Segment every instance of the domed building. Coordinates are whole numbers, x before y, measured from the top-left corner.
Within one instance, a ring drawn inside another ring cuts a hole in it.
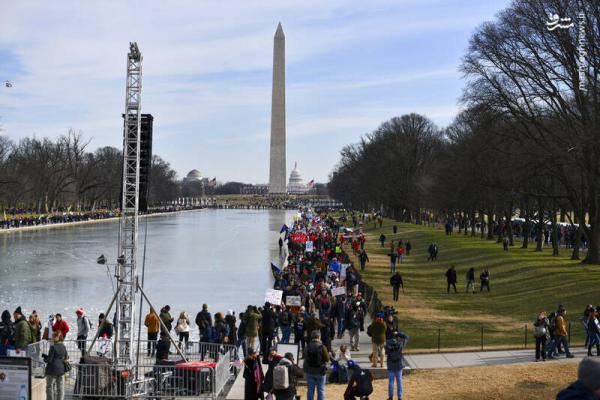
[[[192,169],[183,180],[184,182],[185,183],[202,182],[203,178],[202,174],[199,170],[195,169]]]
[[[289,194],[305,194],[309,189],[304,182],[300,171],[297,166],[297,162],[296,162],[292,171],[290,175],[287,189]]]

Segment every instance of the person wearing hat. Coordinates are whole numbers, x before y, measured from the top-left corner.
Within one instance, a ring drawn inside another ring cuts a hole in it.
[[[278,365],[283,356],[277,354],[277,348],[273,345],[269,350],[268,355],[265,357],[268,361],[268,367],[263,383],[263,391],[265,392],[272,393],[273,389],[273,372],[274,368]]]
[[[330,360],[329,353],[324,345],[321,343],[319,330],[314,330],[311,334],[311,341],[306,347],[303,354],[304,363],[303,364],[303,369],[306,375],[307,385],[307,400],[314,400],[314,391],[317,390],[317,400],[325,400],[325,378],[327,370],[327,364]]]
[[[26,350],[29,344],[33,343],[33,338],[31,330],[28,322],[23,315],[22,311],[20,306],[13,312],[14,322],[14,343],[17,354],[21,352],[21,350]]]
[[[243,364],[244,366],[243,377],[245,381],[244,388],[244,400],[255,400],[264,399],[263,386],[264,377],[261,365],[258,359],[258,355],[254,348],[250,347],[247,350],[248,355],[244,360]]]
[[[297,385],[298,379],[303,377],[304,373],[302,369],[295,364],[293,354],[288,352],[279,361],[278,366],[285,366],[288,370],[288,375],[289,385],[287,389],[278,389],[274,388],[273,391],[276,400],[294,400],[296,397],[297,389]]]
[[[0,356],[6,356],[6,353],[10,345],[12,348],[14,336],[14,327],[9,310],[4,310],[1,315],[0,320]]]
[[[85,354],[87,337],[91,328],[90,320],[85,316],[83,308],[79,308],[76,310],[77,320],[77,344],[78,348],[81,352],[82,356],[86,355]]]
[[[586,357],[580,363],[578,369],[578,380],[558,393],[555,400],[596,400],[600,399],[600,360],[596,358]]]

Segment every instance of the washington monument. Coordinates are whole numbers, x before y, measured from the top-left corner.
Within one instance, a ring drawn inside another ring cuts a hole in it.
[[[281,24],[279,22],[274,38],[273,69],[272,96],[271,131],[270,158],[270,170],[269,193],[274,194],[281,194],[286,193],[286,126],[285,103],[285,38]]]

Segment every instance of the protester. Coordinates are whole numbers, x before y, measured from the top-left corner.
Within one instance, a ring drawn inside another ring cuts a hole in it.
[[[106,318],[104,313],[100,313],[99,315],[98,328],[97,337],[109,340],[111,339],[114,333],[114,328],[112,323]]]
[[[473,295],[475,293],[474,290],[475,271],[472,267],[467,271],[466,276],[467,284],[466,289],[466,293],[469,293],[469,289]]]
[[[568,323],[566,319],[566,310],[561,304],[559,307],[558,314],[555,320],[555,328],[554,333],[555,337],[555,341],[554,345],[557,346],[562,345],[564,349],[567,358],[573,358],[574,356],[570,353],[568,341],[568,334],[567,329]],[[548,358],[553,358],[555,357],[550,355]],[[553,349],[548,350],[552,353]]]
[[[175,330],[179,337],[178,345],[180,349],[183,349],[181,345],[185,344],[185,349],[187,350],[189,343],[190,323],[187,312],[182,311],[179,316],[178,321],[177,319]]]
[[[76,310],[77,320],[77,344],[78,348],[81,352],[82,356],[84,356],[86,351],[86,343],[91,327],[90,321],[87,316],[85,316],[83,308],[79,308]]]
[[[385,351],[387,359],[388,387],[388,400],[393,400],[394,388],[394,381],[396,381],[397,389],[397,395],[398,399],[402,399],[403,392],[402,379],[402,371],[404,367],[403,360],[403,350],[409,339],[406,333],[395,331],[390,339],[388,339],[385,345]]]
[[[304,351],[304,359],[303,368],[306,375],[307,385],[307,400],[314,400],[314,392],[317,391],[317,400],[325,400],[325,378],[327,370],[327,364],[330,360],[330,356],[327,350],[320,341],[320,333],[318,330],[314,330],[311,334],[311,341],[306,347]]]
[[[592,349],[595,345],[596,348],[597,356],[600,356],[600,327],[598,319],[598,314],[596,310],[592,308],[589,313],[586,323],[586,327],[588,350],[587,355],[592,357]]]
[[[258,335],[258,324],[261,318],[261,316],[258,312],[255,306],[248,306],[247,310],[244,314],[245,321],[246,345],[248,350],[252,348],[255,352],[255,347],[256,339]]]
[[[158,334],[160,330],[160,320],[153,308],[150,308],[149,313],[145,316],[144,324],[147,329],[147,338],[148,342],[147,347],[147,356],[151,357],[155,355],[156,348],[157,342]]]
[[[447,285],[447,292],[450,293],[450,289],[451,285],[454,289],[454,292],[457,293],[456,284],[457,278],[457,274],[454,266],[452,266],[446,271]]]
[[[389,254],[388,252],[388,256],[390,259],[390,273],[395,273],[396,271],[396,266],[397,254],[392,248],[392,250]]]
[[[271,347],[265,357],[268,362],[268,367],[263,382],[263,386],[262,391],[271,394],[273,393],[273,372],[275,368],[279,363],[283,356],[277,354],[277,347]]]
[[[299,349],[302,355],[306,344],[306,339],[304,313],[300,312],[294,324],[294,343],[299,345]]]
[[[14,339],[13,339],[16,352],[19,353],[22,351],[26,351],[29,344],[33,343],[33,338],[30,327],[28,321],[24,318],[20,305],[13,313],[14,321]]]
[[[268,364],[267,360],[268,350],[271,348],[275,333],[276,323],[277,318],[269,302],[265,302],[264,308],[261,313],[261,337],[260,350],[259,354],[263,354],[263,364]]]
[[[393,292],[393,298],[394,302],[399,300],[399,296],[400,288],[404,289],[403,286],[403,281],[402,277],[399,272],[396,272],[390,279],[390,285],[392,286]]]
[[[367,398],[373,392],[373,388],[372,384],[373,378],[370,371],[361,369],[359,365],[353,361],[350,361],[348,367],[352,373],[346,389],[344,393],[344,400],[353,400],[357,397],[362,400]]]
[[[410,253],[412,249],[412,245],[410,241],[407,241],[405,246],[406,252],[406,256],[409,257],[410,255]]]
[[[545,312],[541,311],[539,314],[533,325],[534,325],[533,335],[536,341],[535,354],[535,358],[536,362],[540,360],[541,355],[542,360],[546,362],[546,344],[549,334],[549,322],[546,316]]]
[[[295,364],[293,354],[288,352],[284,356],[279,362],[279,364],[274,369],[273,376],[273,392],[275,395],[275,400],[295,400],[297,391],[297,381],[304,376],[303,370]],[[280,369],[284,367],[287,371],[287,375],[288,383],[286,388],[285,385],[285,371]]]
[[[382,232],[379,238],[379,240],[382,248],[383,246],[384,248],[386,237]]]
[[[63,335],[61,330],[55,330],[53,333],[53,342],[47,355],[43,357],[46,364],[45,372],[46,386],[46,400],[64,400],[64,374],[68,371],[65,371],[65,363],[68,359],[68,354],[63,342]]]
[[[67,323],[62,317],[61,313],[57,313],[56,315],[55,313],[55,322],[53,326],[53,331],[60,330],[63,336],[63,338],[66,338],[69,331],[69,327]]]
[[[484,269],[484,270],[480,275],[480,292],[482,292],[484,287],[486,287],[488,292],[490,291],[490,274],[488,270],[489,269]]]
[[[557,394],[556,400],[596,400],[600,399],[600,360],[596,358],[586,357],[580,363],[578,369],[578,380]]]
[[[366,333],[371,337],[372,347],[372,351],[369,357],[373,367],[377,367],[377,363],[381,367],[383,367],[384,356],[383,353],[386,337],[386,324],[381,316],[377,316],[368,328]]]
[[[32,332],[33,342],[37,342],[41,341],[41,335],[42,325],[39,319],[37,312],[33,310],[29,317],[28,321]]]
[[[363,250],[365,249],[361,250],[358,256],[360,265],[361,272],[363,272],[365,270],[366,264],[367,262],[371,262],[370,261],[367,254],[365,250]]]
[[[251,347],[247,348],[248,355],[244,360],[243,364],[244,366],[243,377],[245,381],[244,390],[244,400],[264,400],[263,386],[264,374],[263,376],[262,368],[258,359],[258,353]]]
[[[169,305],[165,305],[160,311],[160,313],[159,318],[162,320],[163,324],[160,328],[165,329],[166,327],[166,333],[170,333],[174,319],[170,314],[170,307]],[[162,328],[163,326],[164,325],[164,328]]]
[[[14,349],[14,327],[9,310],[4,310],[1,315],[0,320],[0,356],[6,356],[9,349]]]

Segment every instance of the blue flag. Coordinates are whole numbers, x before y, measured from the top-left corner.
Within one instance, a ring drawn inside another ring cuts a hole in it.
[[[271,268],[274,279],[277,275],[281,274],[281,269],[276,266],[275,264],[271,263]]]
[[[284,223],[280,231],[280,234],[286,232],[286,233],[289,232],[289,227],[285,224]]]

